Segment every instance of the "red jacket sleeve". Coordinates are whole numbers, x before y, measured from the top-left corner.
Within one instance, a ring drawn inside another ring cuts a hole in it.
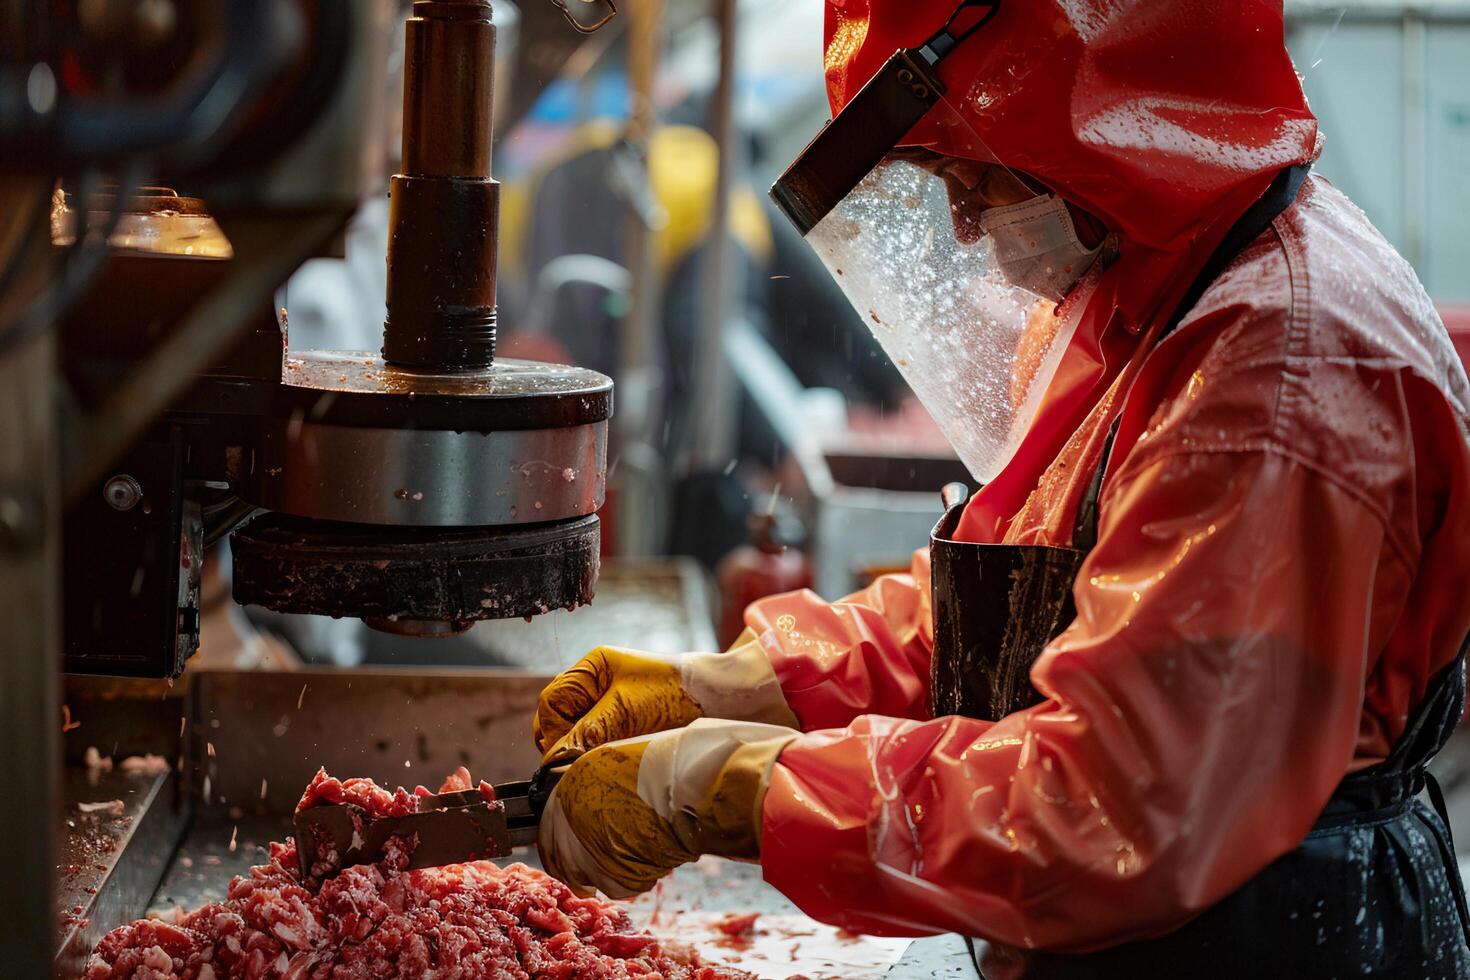
[[[817,919],[866,932],[896,935],[954,931],[1020,946],[1079,951],[1169,931],[1217,901],[1302,840],[1351,762],[1360,718],[1375,584],[1382,563],[1397,561],[1377,517],[1325,475],[1274,453],[1178,453],[1128,461],[1104,499],[1100,537],[1075,586],[1078,619],[1044,651],[1031,676],[1046,701],[993,724],[954,717],[923,722],[876,716],[858,718],[842,730],[809,733],[788,746],[777,761],[763,811],[762,861],[766,878]]]
[[[808,589],[753,602],[745,612],[746,624],[757,636],[774,669],[787,702],[804,730],[845,726],[863,713],[873,712],[900,718],[928,718],[927,699],[932,638],[928,548],[915,552],[909,574],[883,575],[865,590],[830,604]]]

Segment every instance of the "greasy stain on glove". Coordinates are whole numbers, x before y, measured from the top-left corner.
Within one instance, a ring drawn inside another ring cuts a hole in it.
[[[590,749],[612,741],[681,727],[704,715],[699,704],[684,690],[678,663],[652,655],[611,647],[598,647],[552,681],[541,694],[534,723],[536,746],[543,754],[543,764],[554,764],[578,757]]]
[[[681,842],[673,827],[638,795],[639,770],[648,742],[642,741],[602,746],[581,757],[570,767],[553,792],[545,819],[539,853],[547,871],[579,890],[595,887],[616,898],[644,893],[675,868],[700,857]],[[574,839],[580,860],[564,852]],[[548,833],[547,817],[560,827]]]

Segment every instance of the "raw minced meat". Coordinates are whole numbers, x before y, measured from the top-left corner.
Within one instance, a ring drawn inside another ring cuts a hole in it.
[[[304,791],[297,805],[297,811],[319,806],[350,804],[360,807],[370,818],[399,817],[418,812],[418,798],[431,795],[431,791],[419,784],[412,792],[400,786],[391,793],[369,778],[350,778],[344,781],[331,776],[320,768]],[[461,766],[443,782],[437,793],[446,793],[467,790],[476,786],[468,770]],[[489,784],[481,780],[477,787],[487,802],[495,802],[494,788]]]
[[[232,881],[225,900],[177,917],[176,921],[142,920],[111,932],[98,943],[84,980],[357,980],[428,977],[465,980],[530,980],[535,977],[586,980],[749,980],[753,975],[727,967],[702,964],[695,953],[633,930],[625,913],[609,902],[580,898],[550,876],[520,864],[501,869],[488,861],[409,871],[407,846],[394,838],[381,864],[350,867],[324,883],[302,881],[294,843],[271,843],[269,862]],[[390,814],[408,801],[364,779],[339,782],[320,772],[303,797],[303,805],[359,801],[372,814]],[[449,788],[470,788],[468,773],[461,784]]]

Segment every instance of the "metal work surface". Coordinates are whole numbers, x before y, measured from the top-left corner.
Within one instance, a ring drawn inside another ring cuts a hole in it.
[[[954,934],[913,940],[900,960],[891,967],[887,975],[894,980],[976,980],[978,974],[963,938]]]
[[[65,772],[63,823],[58,864],[56,905],[62,922],[56,967],[60,975],[79,976],[93,945],[108,931],[139,915],[161,880],[174,845],[185,821],[176,781],[171,774],[92,773],[72,765]]]
[[[543,674],[443,669],[418,671],[311,669],[286,673],[201,671],[192,675],[188,716],[189,757],[199,769],[192,780],[205,803],[239,807],[244,814],[289,814],[318,766],[337,776],[369,776],[386,785],[437,782],[463,764],[478,778],[497,783],[528,779],[540,761],[531,738],[531,721],[539,693],[550,677]]]
[[[295,673],[191,671],[183,704],[188,781],[199,814],[170,864],[154,847],[130,842],[126,859],[152,870],[144,888],[130,885],[131,908],[97,917],[72,942],[72,958],[83,955],[106,929],[146,910],[165,914],[177,907],[191,910],[225,895],[231,878],[268,859],[268,844],[292,836],[289,816],[302,790],[320,765],[339,777],[367,775],[385,784],[435,783],[458,765],[467,765],[475,777],[499,783],[528,777],[539,761],[530,737],[530,720],[540,691],[555,667],[540,670],[372,669],[308,669]],[[811,921],[762,880],[759,867],[708,858],[678,871],[652,894],[628,906],[636,925],[696,946],[714,961],[748,965],[764,976],[882,977],[903,952],[904,943],[853,938]],[[615,564],[596,624],[589,620],[584,636],[576,613],[546,620],[559,657],[570,660],[599,639],[633,643],[653,639],[673,648],[713,649],[701,587],[696,571],[681,562]],[[718,927],[725,914],[761,914],[750,942],[726,936]],[[533,626],[515,622],[501,634],[524,642],[526,654],[547,641]],[[136,685],[137,704],[156,704],[158,691]],[[524,849],[503,860],[536,864],[535,849]],[[121,796],[99,783],[92,798]],[[88,727],[100,723],[92,707],[85,708]],[[114,872],[106,887],[120,887],[125,878]],[[887,976],[929,976],[921,973],[891,972]]]
[[[148,907],[148,913],[164,914],[178,908],[190,910],[223,897],[231,879],[268,860],[270,841],[283,841],[294,832],[289,816],[231,816],[231,808],[215,806],[203,812],[182,844]],[[684,866],[669,877],[656,893],[637,902],[634,908],[658,904],[663,915],[679,912],[790,914],[798,911],[785,897],[761,880],[759,867],[715,859],[707,859],[698,865]],[[518,848],[508,857],[494,859],[501,866],[517,862],[540,868],[535,848]]]
[[[273,841],[284,841],[293,833],[289,816],[231,816],[230,808],[214,807],[201,814],[179,848],[150,902],[145,914],[165,915],[180,907],[189,912],[211,901],[219,901],[225,896],[231,879],[268,860],[268,844]]]

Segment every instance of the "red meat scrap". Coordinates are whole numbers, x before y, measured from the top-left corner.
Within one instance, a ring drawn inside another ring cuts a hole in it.
[[[755,923],[759,918],[760,913],[749,913],[743,914],[731,913],[724,916],[714,924],[717,931],[728,937],[748,938],[754,934]]]
[[[316,806],[351,804],[362,808],[370,818],[401,817],[418,811],[418,797],[402,787],[390,792],[369,778],[351,778],[344,781],[331,776],[320,768],[306,788],[296,808],[298,812]]]
[[[711,924],[718,937],[714,940],[715,945],[738,952],[749,950],[753,945],[756,932],[755,925],[760,913],[730,913]]]
[[[488,803],[494,803],[496,799],[495,791],[492,785],[482,780],[476,784],[466,767],[461,766],[447,778],[438,790],[440,794],[463,791],[477,788],[483,799]],[[428,795],[427,791],[421,786],[415,789],[415,795]]]
[[[475,785],[467,768],[462,765],[444,780],[437,793],[447,793],[468,790]]]
[[[555,879],[521,864],[501,868],[487,861],[407,871],[410,846],[395,837],[380,864],[352,866],[326,882],[301,880],[294,842],[271,844],[269,862],[232,881],[224,899],[172,920],[142,920],[112,931],[97,944],[84,980],[367,980],[374,978],[456,977],[465,980],[625,980],[752,980],[752,973],[703,963],[692,950],[633,929],[624,911],[607,902],[580,898]],[[336,781],[322,772],[303,794],[303,806],[353,801],[371,815],[391,815],[404,801],[367,780]],[[464,789],[474,785],[464,772]]]

